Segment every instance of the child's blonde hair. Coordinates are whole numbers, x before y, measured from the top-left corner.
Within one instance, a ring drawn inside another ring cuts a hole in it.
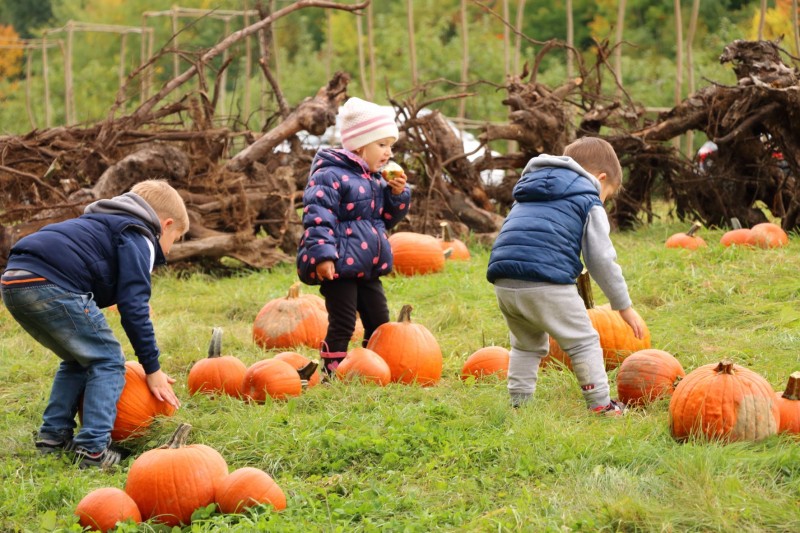
[[[190,223],[187,211],[183,200],[177,191],[164,180],[151,179],[139,182],[131,188],[132,192],[142,197],[153,209],[162,221],[167,218],[172,218],[175,222],[176,229],[183,235],[188,231]]]
[[[596,137],[582,137],[568,145],[564,150],[563,155],[570,157],[586,170],[596,175],[602,172],[606,173],[608,183],[616,189],[622,188],[622,168],[615,152],[611,144],[604,140]]]

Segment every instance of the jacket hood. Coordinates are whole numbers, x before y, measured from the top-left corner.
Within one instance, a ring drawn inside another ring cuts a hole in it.
[[[513,196],[515,200],[520,202],[539,201],[547,201],[579,194],[600,194],[600,181],[569,157],[565,156],[540,155],[530,160],[523,171],[522,176],[513,189]]]
[[[356,172],[360,174],[365,173],[369,174],[370,172],[365,162],[357,155],[345,149],[329,149],[320,149],[316,155],[312,164],[312,169],[324,168],[333,166],[342,168],[352,172]]]
[[[161,235],[161,223],[159,217],[149,204],[140,196],[131,192],[127,192],[122,195],[107,199],[99,200],[88,205],[84,210],[84,214],[107,214],[133,216],[144,221],[157,240]]]

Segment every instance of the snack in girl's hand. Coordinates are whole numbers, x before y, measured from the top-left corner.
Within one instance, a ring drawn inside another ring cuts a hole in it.
[[[388,182],[404,174],[404,171],[402,167],[396,163],[391,161],[385,165],[382,170],[381,173],[385,180]]]

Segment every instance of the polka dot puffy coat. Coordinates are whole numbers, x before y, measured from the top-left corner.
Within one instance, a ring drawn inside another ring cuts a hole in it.
[[[392,268],[392,253],[386,232],[404,218],[409,209],[411,192],[407,185],[400,195],[394,195],[378,171],[371,173],[363,160],[351,152],[341,149],[321,149],[313,159],[308,183],[303,196],[303,218],[304,232],[299,244],[297,267],[299,278],[306,284],[319,284],[315,270],[319,263],[328,260],[335,261],[335,277],[340,278],[352,278],[375,279],[390,272]]]

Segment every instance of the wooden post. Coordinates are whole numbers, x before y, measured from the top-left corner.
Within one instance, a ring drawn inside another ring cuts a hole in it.
[[[26,110],[28,115],[32,130],[36,130],[36,124],[31,105],[31,91],[32,69],[32,51],[33,45],[26,45],[24,47],[27,53],[26,56]]]
[[[366,78],[365,59],[365,55],[363,43],[363,31],[361,17],[356,14],[357,45],[359,68],[359,78],[362,90],[367,100],[372,101],[373,97],[370,93],[370,88]]]
[[[126,51],[127,33],[122,33],[120,40],[120,61],[118,75],[118,80],[120,88],[122,87],[125,81],[125,59]],[[125,102],[126,98],[121,102],[121,109],[125,109]]]
[[[48,55],[47,52],[47,31],[44,31],[42,38],[42,47],[43,69],[44,98],[45,102],[45,125],[48,129],[52,126],[52,122],[49,82]]]
[[[525,0],[518,0],[517,13],[515,27],[517,32],[516,36],[514,60],[514,70],[515,74],[520,72],[521,37],[522,27],[524,16]]]
[[[176,50],[178,49],[178,7],[173,4],[171,12],[171,17],[173,40],[173,45]],[[173,77],[177,77],[180,73],[179,68],[179,55],[177,52],[173,54],[173,70],[174,72]]]
[[[695,93],[695,80],[693,68],[693,42],[696,32],[697,23],[699,15],[699,6],[700,0],[693,0],[692,10],[687,38],[686,39],[686,54],[687,64],[686,66],[688,83],[687,92],[689,96]],[[685,152],[688,158],[692,158],[694,151],[694,131],[690,129],[686,133],[686,137]]]
[[[409,54],[412,86],[416,87],[418,83],[417,61],[415,43],[415,30],[413,8],[413,0],[407,0],[407,19],[409,42]]]
[[[791,4],[792,14],[792,20],[794,40],[795,47],[794,54],[796,55],[800,54],[800,33],[798,30],[798,0],[792,0]]]
[[[146,23],[147,14],[142,14],[142,19],[140,41],[140,67],[144,66],[147,60],[147,40],[146,38],[148,29]],[[140,103],[144,102],[147,97],[146,91],[147,77],[148,74],[146,70],[140,70]]]
[[[230,108],[227,104],[227,91],[226,87],[227,83],[227,69],[225,69],[221,75],[219,103],[220,110],[223,116],[227,116],[227,113]],[[230,17],[224,19],[224,33],[226,37],[230,34]],[[229,57],[229,51],[227,49],[223,52],[222,61],[224,65]]]
[[[676,37],[676,76],[674,92],[674,103],[676,107],[680,103],[682,98],[682,84],[683,62],[683,44],[681,6],[680,0],[674,0],[674,10]],[[678,151],[680,147],[681,142],[680,137],[676,137],[672,143]]]
[[[370,68],[370,94],[375,95],[376,91],[376,59],[374,41],[373,12],[373,4],[371,1],[367,8],[367,25],[368,45]]]
[[[333,46],[333,36],[332,38],[333,29],[332,18],[330,10],[326,10],[326,24],[327,28],[326,35],[326,79],[330,79],[332,74]]]
[[[767,7],[767,0],[761,0],[760,5],[759,23],[758,30],[758,41],[763,40],[763,32],[765,24],[766,15]]]
[[[504,45],[504,75],[507,81],[510,72],[510,32],[508,24],[510,19],[509,8],[509,0],[503,0],[503,19],[504,23],[503,27]]]
[[[250,114],[250,106],[251,92],[250,83],[252,63],[251,40],[249,35],[245,37],[245,73],[244,88],[243,121],[246,126],[249,122]],[[245,28],[249,26],[248,2],[244,3],[245,12],[243,16],[243,27]]]
[[[461,0],[461,17],[462,57],[461,82],[465,88],[468,81],[469,71],[469,37],[468,28],[467,5],[467,0]],[[459,104],[459,127],[460,137],[463,137],[464,123],[466,108],[466,98],[461,98]]]
[[[67,24],[67,42],[65,54],[65,116],[67,126],[73,123],[75,113],[73,91],[72,63],[73,29],[73,24],[71,20]]]
[[[622,45],[626,7],[626,0],[618,0],[617,21],[614,55],[614,66],[618,80],[618,86],[616,90],[617,98],[621,98],[622,94],[623,81],[622,62]]]
[[[567,33],[567,44],[569,48],[567,52],[567,79],[572,81],[574,66],[573,68],[574,38],[574,16],[572,0],[566,0]]]

